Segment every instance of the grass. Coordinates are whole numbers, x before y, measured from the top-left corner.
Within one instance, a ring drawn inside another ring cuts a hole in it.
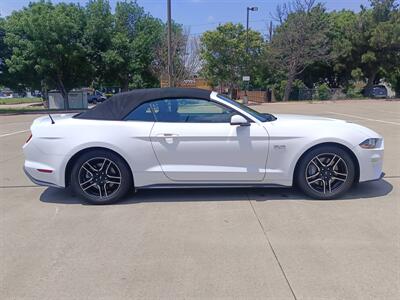
[[[47,110],[40,108],[39,109],[34,107],[13,108],[2,108],[0,104],[0,114],[12,114],[21,113],[32,112],[36,112],[36,111],[40,113],[40,111],[46,112]]]
[[[1,98],[0,101],[0,105],[21,104],[24,103],[38,103],[42,102],[42,99],[40,98]]]

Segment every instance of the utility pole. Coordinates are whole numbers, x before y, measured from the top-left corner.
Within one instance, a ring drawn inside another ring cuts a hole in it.
[[[273,41],[272,40],[273,29],[273,25],[272,21],[270,21],[269,32],[269,42]]]
[[[247,7],[246,29],[246,50],[245,65],[245,69],[246,73],[250,72],[249,71],[248,65],[249,53],[249,36],[248,38],[249,30],[249,12],[252,11],[258,11],[258,7]],[[247,74],[246,74],[244,78],[247,77],[246,79],[248,79],[246,84],[245,85],[245,95],[243,100],[244,104],[247,104],[248,103],[248,99],[247,92],[250,78],[248,78],[249,74]]]
[[[249,12],[251,8],[249,7],[247,7],[247,11],[246,26],[246,55],[248,55],[249,46],[248,45],[248,40],[249,24]],[[247,58],[246,60],[246,71],[247,69]]]
[[[172,56],[172,31],[171,12],[171,0],[167,0],[167,17],[168,35],[167,40],[168,38],[168,79],[169,87],[173,87],[173,75]]]

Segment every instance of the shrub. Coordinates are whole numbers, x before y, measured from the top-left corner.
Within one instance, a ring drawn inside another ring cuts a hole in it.
[[[293,83],[292,90],[290,96],[290,100],[298,100],[299,90],[305,89],[307,88],[303,81],[296,79]],[[279,83],[274,85],[274,90],[275,96],[278,101],[282,101],[284,94],[287,81],[288,80],[284,80]]]
[[[362,91],[362,89],[352,86],[351,86],[347,89],[346,93],[346,97],[349,98],[353,99],[356,98],[363,98]]]
[[[320,84],[315,87],[315,99],[322,100],[327,100],[331,98],[331,90],[328,84],[324,83],[322,84]]]

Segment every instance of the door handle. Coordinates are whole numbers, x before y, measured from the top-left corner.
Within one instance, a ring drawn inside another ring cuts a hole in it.
[[[178,134],[166,133],[160,133],[162,134],[157,134],[157,137],[163,137],[167,138],[176,137],[180,136]]]
[[[164,139],[167,144],[173,144],[174,142],[174,137],[178,137],[179,136],[178,134],[166,133],[160,133],[162,134],[157,134],[156,136],[161,138],[165,138]]]

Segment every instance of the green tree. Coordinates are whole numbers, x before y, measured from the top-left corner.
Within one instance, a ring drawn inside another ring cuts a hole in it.
[[[248,51],[246,51],[246,31],[242,24],[227,23],[217,27],[216,30],[205,32],[201,38],[201,56],[204,62],[203,67],[203,73],[213,86],[227,84],[231,90],[235,87],[239,86],[242,80],[242,75],[251,75],[256,73],[257,62],[260,58],[264,47],[264,42],[260,33],[252,30],[248,31]]]
[[[54,5],[49,2],[41,1],[37,3],[32,3],[26,8],[12,14],[6,21],[6,32],[5,41],[13,50],[10,58],[6,59],[6,64],[10,73],[25,76],[31,76],[23,81],[37,85],[41,80],[45,80],[46,84],[59,90],[64,99],[66,109],[68,106],[68,92],[73,88],[82,86],[88,82],[88,71],[90,67],[87,58],[86,48],[83,42],[83,35],[85,24],[85,15],[83,10],[79,5],[62,3]]]
[[[360,13],[357,26],[358,30],[358,34],[353,34],[353,46],[359,58],[360,67],[364,75],[367,79],[367,86],[370,87],[377,81],[378,75],[387,72],[394,71],[400,63],[400,12],[395,0],[371,0],[372,9],[363,8]]]
[[[323,61],[317,61],[306,67],[303,73],[298,76],[308,87],[312,87],[317,83],[319,84],[328,83],[331,88],[347,87],[352,80],[355,79],[354,74],[358,77],[359,73],[353,71],[358,69],[360,64],[360,60],[354,48],[353,42],[354,36],[358,34],[358,30],[356,25],[358,21],[358,16],[355,12],[348,10],[332,11],[327,16],[327,23],[328,27],[327,36],[331,44],[330,59]]]
[[[400,98],[400,66],[398,66],[397,69],[393,70],[392,70],[389,72],[385,73],[385,77],[390,84],[393,90],[395,91],[397,99],[398,98]]]
[[[350,87],[353,81],[366,81],[369,87],[383,78],[389,78],[399,64],[400,42],[400,23],[399,10],[394,1],[390,0],[372,0],[370,8],[362,7],[360,14],[345,10],[329,13],[329,19],[330,29],[327,35],[332,42],[331,60],[327,63],[321,63],[314,64],[305,71],[304,78],[305,82],[314,82],[321,79],[328,80],[331,86],[340,87]]]
[[[332,42],[332,56],[327,73],[331,76],[331,84],[338,86],[347,85],[349,81],[353,79],[352,71],[359,67],[359,57],[354,48],[354,37],[359,35],[357,27],[358,21],[358,15],[352,11],[343,10],[338,12],[333,12],[329,14],[330,30],[328,34],[329,38]]]
[[[125,92],[130,88],[141,88],[152,87],[158,85],[158,80],[151,71],[150,65],[154,59],[156,46],[160,43],[162,34],[162,24],[160,20],[156,19],[144,12],[143,8],[133,1],[123,1],[117,3],[114,16],[114,27],[112,35],[110,49],[105,52],[103,57],[107,67],[107,79],[110,83],[114,82],[120,85]]]
[[[282,82],[285,78],[285,73],[281,71],[275,70],[271,67],[270,59],[271,55],[270,48],[270,44],[267,42],[265,42],[260,57],[254,65],[253,69],[254,73],[252,74],[254,78],[252,81],[250,86],[256,88],[272,88],[276,87],[276,84]]]
[[[271,62],[277,70],[286,72],[287,76],[287,81],[283,98],[284,102],[288,100],[291,93],[294,80],[309,66],[320,61],[327,61],[330,57],[330,42],[327,35],[329,30],[328,19],[325,9],[321,4],[314,5],[315,1],[311,0],[306,0],[302,1],[298,0],[286,6],[278,7],[277,12],[277,16],[281,23],[276,29],[272,39],[270,47],[271,53]]]
[[[89,62],[90,62],[92,75],[91,76],[94,80],[93,84],[97,86],[104,82],[106,76],[107,64],[105,57],[105,53],[110,49],[113,35],[113,16],[111,10],[110,5],[108,0],[90,0],[87,5],[85,11],[86,24],[84,30],[84,40]]]
[[[8,58],[11,51],[10,51],[9,47],[5,44],[5,39],[4,41],[5,35],[5,19],[4,19],[0,17],[0,86],[5,85],[6,76],[5,72],[7,72],[6,66],[5,63],[6,58]]]
[[[6,62],[11,56],[12,52],[12,48],[7,44],[5,40],[6,36],[6,26],[7,20],[3,18],[0,18],[0,86],[7,87],[11,88],[16,91],[25,91],[27,87],[31,88],[40,86],[40,83],[37,78],[32,72],[28,72],[10,73],[9,67],[7,66]]]

